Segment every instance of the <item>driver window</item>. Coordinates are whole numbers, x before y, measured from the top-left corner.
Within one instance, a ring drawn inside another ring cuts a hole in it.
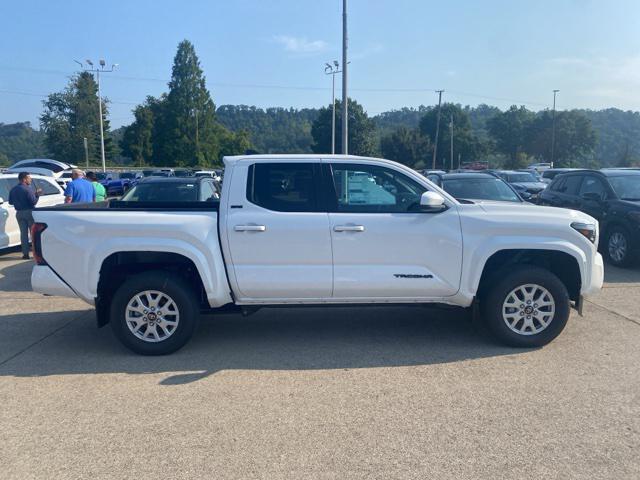
[[[379,166],[348,163],[350,164],[331,164],[332,170],[333,182],[336,194],[336,206],[335,211],[353,213],[395,213],[420,212],[419,205],[421,196],[427,189],[414,180],[395,170]]]

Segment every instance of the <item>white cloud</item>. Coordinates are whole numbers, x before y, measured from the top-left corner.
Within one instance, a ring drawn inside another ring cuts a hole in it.
[[[284,35],[275,35],[273,38],[274,41],[282,45],[286,51],[294,53],[316,53],[325,51],[328,47],[327,41],[319,40],[309,40],[304,37],[296,37]]]

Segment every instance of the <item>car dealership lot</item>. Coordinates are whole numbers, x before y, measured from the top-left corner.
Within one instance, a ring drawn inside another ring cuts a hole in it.
[[[183,350],[166,357],[141,357],[129,352],[115,340],[109,328],[96,330],[93,311],[77,300],[41,296],[30,291],[29,276],[32,263],[20,261],[17,252],[0,256],[0,478],[17,478],[284,478],[638,478],[640,474],[640,319],[640,269],[622,270],[607,266],[605,290],[586,304],[583,319],[573,312],[566,330],[546,348],[525,351],[497,346],[476,332],[462,311],[418,307],[361,309],[357,308],[264,310],[248,317],[227,315],[203,319],[198,335]]]

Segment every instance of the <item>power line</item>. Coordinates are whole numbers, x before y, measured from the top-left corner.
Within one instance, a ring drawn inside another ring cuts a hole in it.
[[[207,86],[221,88],[242,88],[307,91],[328,91],[329,87],[273,84],[243,83],[219,82],[207,82]],[[469,92],[454,90],[446,90],[451,94],[458,96],[476,98],[527,105],[550,108],[549,104],[543,102],[505,97],[501,97]],[[366,87],[358,88],[354,88],[350,87],[350,90],[358,92],[381,93],[431,93],[436,89],[427,87],[415,88],[370,88]],[[75,72],[25,67],[11,67],[0,65],[0,70],[28,71],[26,72],[71,76]],[[114,80],[135,81],[143,81],[168,83],[168,79],[149,77],[130,76],[118,75],[113,75],[109,78]]]

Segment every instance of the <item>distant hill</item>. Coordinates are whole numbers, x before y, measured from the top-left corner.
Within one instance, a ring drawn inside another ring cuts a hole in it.
[[[0,123],[0,165],[9,165],[19,160],[27,158],[32,158],[47,157],[47,152],[43,142],[43,134],[39,131],[32,128],[30,122],[18,122],[20,123],[6,124]]]
[[[300,109],[275,107],[266,109],[244,105],[222,105],[216,110],[217,120],[232,131],[247,130],[254,149],[261,153],[311,153],[311,126],[318,115],[319,109],[312,108]],[[588,117],[597,135],[596,162],[603,166],[620,166],[640,163],[640,112],[610,108],[602,110],[578,110]],[[43,133],[32,128],[28,121],[9,124],[0,124],[0,165],[7,165],[24,158],[49,157],[43,142]],[[421,106],[416,108],[403,108],[382,113],[373,117],[377,139],[401,127],[416,128],[422,116],[435,106]],[[483,139],[488,139],[486,128],[487,120],[501,111],[496,107],[485,105],[463,107],[469,116],[474,134]],[[113,142],[117,145],[122,133],[123,128],[112,131]],[[126,164],[128,159],[117,155],[110,163]]]

